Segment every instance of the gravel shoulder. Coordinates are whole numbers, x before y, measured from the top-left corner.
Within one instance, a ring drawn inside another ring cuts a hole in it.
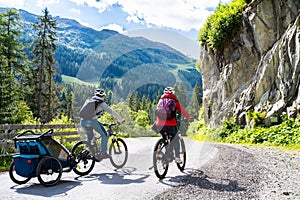
[[[179,186],[174,187],[154,197],[154,199],[230,199],[258,199],[283,200],[287,199],[296,200],[300,200],[300,150],[289,150],[272,147],[251,146],[231,145],[216,144],[218,151],[217,155],[211,160],[194,172],[181,182]]]

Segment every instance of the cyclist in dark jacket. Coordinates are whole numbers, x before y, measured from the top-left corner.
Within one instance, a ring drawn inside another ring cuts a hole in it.
[[[83,119],[83,117],[80,121],[80,124],[83,129],[84,132],[87,136],[87,141],[90,142],[93,138],[94,137],[93,130],[101,134],[101,144],[100,151],[97,157],[97,158],[101,159],[110,158],[110,157],[107,153],[107,148],[108,136],[109,136],[107,132],[103,126],[101,122],[98,121],[98,119],[102,114],[105,111],[109,113],[111,115],[116,119],[117,119],[119,123],[124,123],[125,121],[121,116],[107,105],[104,101],[104,99],[106,95],[105,91],[101,89],[96,89],[92,98],[93,99],[98,100],[102,103],[99,103],[96,108],[95,115],[92,119]]]

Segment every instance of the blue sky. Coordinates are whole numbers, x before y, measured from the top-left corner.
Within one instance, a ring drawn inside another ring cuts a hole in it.
[[[112,29],[124,34],[138,36],[148,35],[150,39],[155,40],[153,35],[149,36],[150,31],[147,29],[155,30],[157,36],[158,30],[169,31],[172,33],[179,34],[197,45],[197,36],[199,31],[206,19],[214,10],[219,3],[227,3],[233,0],[14,0],[0,0],[0,7],[11,7],[19,9],[23,9],[34,14],[42,15],[42,10],[47,7],[51,15],[65,18],[74,19],[83,25],[99,30],[106,29]],[[157,41],[166,39],[165,35],[160,37]]]

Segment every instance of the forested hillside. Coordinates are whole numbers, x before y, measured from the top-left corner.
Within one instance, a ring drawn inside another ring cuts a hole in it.
[[[1,108],[0,115],[3,116],[1,123],[22,123],[35,120],[43,123],[47,123],[56,118],[66,116],[68,120],[73,121],[77,118],[78,110],[85,100],[92,95],[95,88],[100,87],[106,89],[108,94],[106,99],[109,104],[125,103],[132,112],[129,117],[133,120],[132,125],[138,124],[144,126],[151,123],[155,104],[165,86],[174,86],[184,106],[193,105],[188,108],[197,117],[200,104],[202,83],[200,72],[196,70],[196,60],[190,58],[164,44],[151,41],[141,37],[131,38],[113,31],[107,30],[97,31],[81,25],[77,21],[51,16],[51,12],[46,9],[38,17],[23,10],[9,9],[2,9],[0,11],[1,22],[0,26],[2,30],[1,41],[3,60],[1,68],[4,68],[1,81],[2,89]],[[91,84],[80,85],[76,81],[72,83],[63,82],[62,75],[73,77]],[[21,63],[20,67],[21,71],[12,71],[17,63]],[[10,84],[12,93],[4,86]],[[143,120],[134,122],[142,114]],[[8,50],[4,46],[9,46]]]
[[[56,81],[61,82],[61,75],[66,75],[78,78],[87,82],[96,82],[101,81],[101,85],[107,89],[111,89],[121,76],[137,66],[150,63],[154,65],[158,64],[162,67],[175,72],[171,73],[180,74],[178,81],[183,77],[194,87],[197,81],[200,86],[202,85],[201,74],[197,71],[193,71],[195,68],[196,60],[190,58],[164,44],[151,41],[141,37],[131,38],[110,30],[106,30],[98,31],[84,26],[73,20],[56,17],[53,17],[57,24],[56,35],[57,39],[56,44],[56,50],[53,55],[56,61]],[[31,24],[35,22],[37,16],[22,10],[18,10],[20,17],[20,21],[23,30],[20,38],[25,44],[29,44],[26,51],[27,55],[31,56],[31,42],[36,38],[36,33]],[[0,7],[0,12],[5,12],[6,9]],[[147,95],[149,94],[146,90],[142,95]],[[151,73],[151,65],[148,72]]]

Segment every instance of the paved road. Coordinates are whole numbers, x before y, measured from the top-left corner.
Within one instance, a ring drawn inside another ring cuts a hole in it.
[[[37,178],[33,178],[26,184],[22,185],[18,185],[10,180],[8,173],[0,174],[0,199],[5,200],[9,199],[28,200],[56,199],[63,200],[76,200],[119,199],[125,200],[144,199],[150,199],[156,195],[173,186],[178,185],[180,180],[197,169],[216,154],[217,150],[212,144],[196,142],[185,138],[187,150],[187,162],[185,172],[180,172],[174,163],[170,165],[167,177],[160,181],[155,175],[153,169],[149,169],[152,165],[152,153],[155,143],[158,138],[129,138],[125,140],[128,146],[129,152],[129,158],[127,164],[121,169],[115,170],[107,159],[97,164],[90,174],[81,178],[73,172],[63,173],[61,180],[58,185],[51,187],[45,187],[38,182]]]

